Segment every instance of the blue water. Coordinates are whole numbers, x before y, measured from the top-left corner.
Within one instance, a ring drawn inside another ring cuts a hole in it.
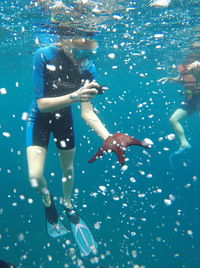
[[[124,9],[117,10],[116,14],[122,16],[123,20],[110,19],[104,22],[105,27],[95,37],[100,43],[99,56],[95,61],[98,71],[98,81],[108,86],[110,91],[94,100],[95,107],[100,111],[99,116],[111,133],[119,131],[141,139],[148,137],[155,143],[151,150],[147,150],[137,147],[132,147],[126,153],[128,168],[124,172],[116,161],[116,156],[109,154],[92,164],[87,162],[101,144],[101,140],[92,133],[80,118],[80,110],[76,104],[73,108],[76,134],[75,185],[74,203],[92,231],[99,246],[97,255],[84,259],[79,254],[71,234],[63,238],[56,240],[49,238],[45,232],[44,211],[41,201],[29,185],[28,179],[25,146],[25,123],[22,119],[22,114],[27,111],[33,95],[33,89],[31,83],[32,53],[39,47],[33,43],[37,36],[46,36],[38,25],[48,19],[47,14],[41,15],[41,10],[28,10],[24,8],[28,1],[8,1],[1,1],[1,28],[0,55],[1,77],[0,88],[5,88],[8,94],[0,95],[1,108],[0,131],[1,148],[0,165],[0,258],[24,268],[98,267],[167,268],[200,268],[199,195],[200,186],[199,181],[199,150],[200,120],[198,115],[192,115],[183,122],[192,147],[187,153],[177,156],[174,170],[170,167],[168,159],[170,153],[178,148],[179,144],[177,139],[170,141],[165,137],[173,132],[167,120],[183,99],[183,95],[177,92],[182,86],[173,84],[159,85],[156,80],[172,73],[173,77],[178,73],[170,66],[180,64],[189,50],[192,40],[196,40],[194,29],[199,26],[198,4],[192,1],[177,3],[167,8],[149,8],[146,1],[124,1],[122,5]],[[47,159],[45,172],[51,192],[58,198],[62,197],[61,176],[55,146],[51,140]],[[76,248],[76,256],[72,258],[68,253],[70,248]],[[164,199],[173,199],[171,206],[165,205]],[[105,186],[107,190],[104,194],[98,186]],[[115,60],[108,57],[109,53],[115,53]],[[155,38],[154,34],[163,34],[163,38]],[[134,7],[132,11],[123,11],[128,7]],[[9,137],[4,137],[3,132],[11,133]],[[57,205],[61,213],[58,199]],[[100,228],[95,228],[97,222]],[[70,239],[71,244],[66,243]]]

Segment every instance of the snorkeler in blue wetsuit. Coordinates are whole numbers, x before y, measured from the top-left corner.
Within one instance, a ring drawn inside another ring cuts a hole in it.
[[[81,38],[80,39],[64,40],[56,46],[49,46],[38,49],[34,55],[33,66],[33,71],[34,99],[31,105],[27,125],[26,138],[29,178],[31,185],[40,195],[45,207],[47,229],[49,236],[56,237],[67,233],[68,231],[59,219],[54,200],[47,186],[46,180],[44,176],[44,167],[50,134],[53,133],[55,143],[58,150],[61,165],[62,173],[63,203],[66,214],[71,223],[75,238],[80,249],[83,248],[82,255],[87,255],[94,250],[95,243],[91,233],[83,221],[77,213],[72,207],[71,200],[74,178],[74,171],[73,164],[75,149],[73,124],[73,120],[70,105],[74,103],[80,102],[81,106],[81,116],[86,122],[88,126],[96,132],[98,136],[102,138],[104,142],[90,162],[93,162],[105,152],[112,151],[116,153],[120,163],[123,164],[125,160],[124,149],[131,145],[137,145],[149,148],[148,144],[137,140],[124,134],[118,133],[111,135],[94,112],[91,102],[95,95],[100,94],[104,91],[100,85],[93,80],[95,76],[96,70],[93,64],[90,60],[96,54],[98,46],[97,42],[89,39]]]
[[[54,237],[67,233],[66,229],[60,220],[53,199],[47,186],[46,180],[43,174],[45,161],[50,135],[52,132],[54,137],[54,141],[58,149],[62,172],[63,204],[66,209],[72,208],[71,200],[74,178],[74,172],[73,163],[75,150],[73,120],[70,105],[77,102],[81,103],[81,115],[88,125],[104,140],[110,135],[93,110],[93,106],[89,101],[93,99],[98,92],[99,84],[93,81],[96,71],[94,64],[89,60],[95,54],[98,47],[97,42],[87,39],[80,39],[66,40],[56,46],[49,46],[38,49],[34,55],[33,64],[33,72],[34,98],[30,108],[27,126],[26,139],[29,179],[32,186],[40,195],[43,201],[45,208],[47,226],[48,234]]]

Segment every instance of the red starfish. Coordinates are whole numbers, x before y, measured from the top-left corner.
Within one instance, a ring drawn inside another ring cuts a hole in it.
[[[89,160],[87,161],[90,163],[94,162],[94,161],[105,153],[112,151],[113,152],[117,155],[118,161],[121,163],[119,164],[124,164],[125,160],[125,154],[124,152],[126,147],[133,145],[141,146],[146,148],[150,148],[150,145],[144,142],[145,141],[140,141],[134,138],[129,136],[126,134],[119,133],[115,133],[107,138],[106,139],[103,143],[103,144],[98,150],[96,154]]]

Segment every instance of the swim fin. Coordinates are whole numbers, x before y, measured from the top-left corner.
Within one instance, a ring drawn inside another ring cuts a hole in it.
[[[96,250],[98,246],[91,232],[86,224],[83,220],[74,209],[66,209],[66,207],[64,212],[70,222],[71,227],[74,237],[74,238],[82,256],[88,256],[91,252],[95,253]]]
[[[189,149],[191,149],[191,145],[189,144],[185,147],[181,147],[176,151],[171,153],[169,157],[169,161],[172,168],[174,168],[173,161],[174,156],[181,154]]]
[[[67,234],[69,232],[63,224],[61,220],[59,219],[55,204],[53,199],[51,195],[51,203],[50,207],[45,207],[46,223],[46,227],[48,235],[54,238]]]

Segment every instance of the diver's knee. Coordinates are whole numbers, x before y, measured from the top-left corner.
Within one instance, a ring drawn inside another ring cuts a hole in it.
[[[44,195],[42,196],[48,195],[50,194],[48,189],[46,183],[43,183],[41,180],[41,178],[31,177],[30,179],[29,177],[30,184],[33,189],[38,193]]]
[[[172,125],[174,125],[178,122],[177,121],[172,115],[169,119],[169,123]]]

